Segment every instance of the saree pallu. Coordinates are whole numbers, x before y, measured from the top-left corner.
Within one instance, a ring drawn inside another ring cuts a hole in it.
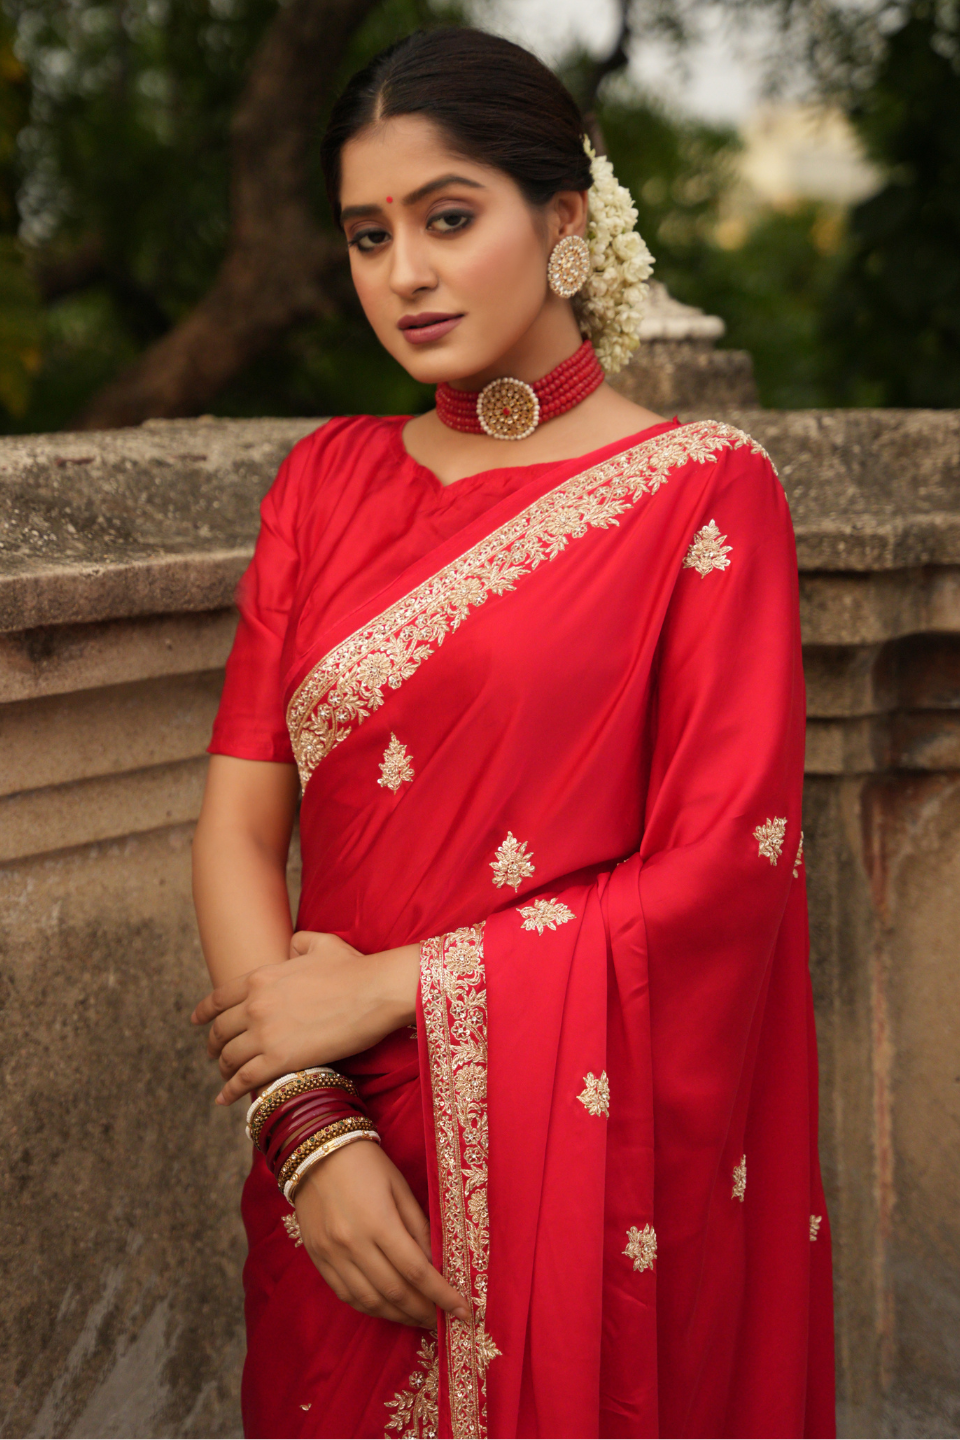
[[[716,422],[666,426],[589,464],[535,467],[524,481],[346,607],[310,608],[308,583],[284,634],[286,724],[303,783],[301,928],[335,932],[364,952],[422,942],[416,1026],[339,1065],[356,1078],[384,1143],[430,1217],[434,1262],[470,1302],[470,1323],[440,1317],[436,1336],[360,1315],[334,1297],[299,1244],[292,1212],[257,1159],[246,1188],[248,1353],[242,1394],[248,1436],[825,1436],[833,1434],[833,1352],[829,1233],[817,1158],[816,1054],[810,989],[801,818],[804,718],[795,551],[786,500],[766,455],[748,436]]]

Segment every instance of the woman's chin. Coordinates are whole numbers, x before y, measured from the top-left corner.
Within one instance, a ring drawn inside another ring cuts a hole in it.
[[[497,356],[496,352],[480,354],[475,347],[463,343],[458,336],[455,342],[452,335],[420,347],[413,354],[414,347],[407,342],[405,351],[393,352],[405,370],[420,383],[435,386],[445,382],[455,384],[465,381],[495,364]]]

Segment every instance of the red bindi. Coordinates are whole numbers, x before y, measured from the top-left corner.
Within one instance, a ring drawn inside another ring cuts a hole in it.
[[[393,203],[393,197],[391,196],[386,196],[386,201],[388,204]]]

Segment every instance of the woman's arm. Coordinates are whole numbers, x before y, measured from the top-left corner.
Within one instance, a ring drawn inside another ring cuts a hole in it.
[[[215,754],[211,758],[200,817],[193,842],[193,891],[202,947],[213,984],[219,987],[264,965],[287,960],[293,928],[286,882],[286,865],[298,794],[297,768],[290,764],[253,761]]]
[[[300,986],[280,983],[297,969],[300,982],[309,991],[331,966],[336,972],[340,1023],[349,1030],[353,1013],[385,1005],[399,1016],[414,1013],[417,967],[388,965],[392,982],[376,986],[378,1000],[360,982],[360,972],[343,964],[355,952],[335,937],[298,936],[294,946],[285,871],[299,785],[294,765],[212,756],[193,851],[194,896],[203,950],[217,994],[247,991],[247,978],[254,971],[271,980],[256,987],[272,1016],[284,1034],[288,1025],[303,1036]],[[296,1206],[306,1249],[338,1297],[364,1313],[419,1327],[433,1327],[438,1306],[466,1320],[470,1316],[463,1299],[430,1264],[429,1225],[401,1173],[377,1146],[362,1143],[337,1152],[312,1168],[297,1191]],[[324,966],[323,940],[332,942],[328,965]],[[329,1010],[330,991],[323,996],[322,1014]],[[302,1063],[320,1058],[310,1053]]]

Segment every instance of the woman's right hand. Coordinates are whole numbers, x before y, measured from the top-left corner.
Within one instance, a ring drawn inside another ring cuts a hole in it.
[[[471,1315],[463,1297],[451,1288],[431,1263],[428,1221],[402,1174],[376,1143],[361,1141],[342,1147],[310,1169],[296,1191],[295,1205],[304,1246],[319,1271],[338,1297],[362,1313],[421,1328],[436,1328],[436,1306],[465,1321]]]

